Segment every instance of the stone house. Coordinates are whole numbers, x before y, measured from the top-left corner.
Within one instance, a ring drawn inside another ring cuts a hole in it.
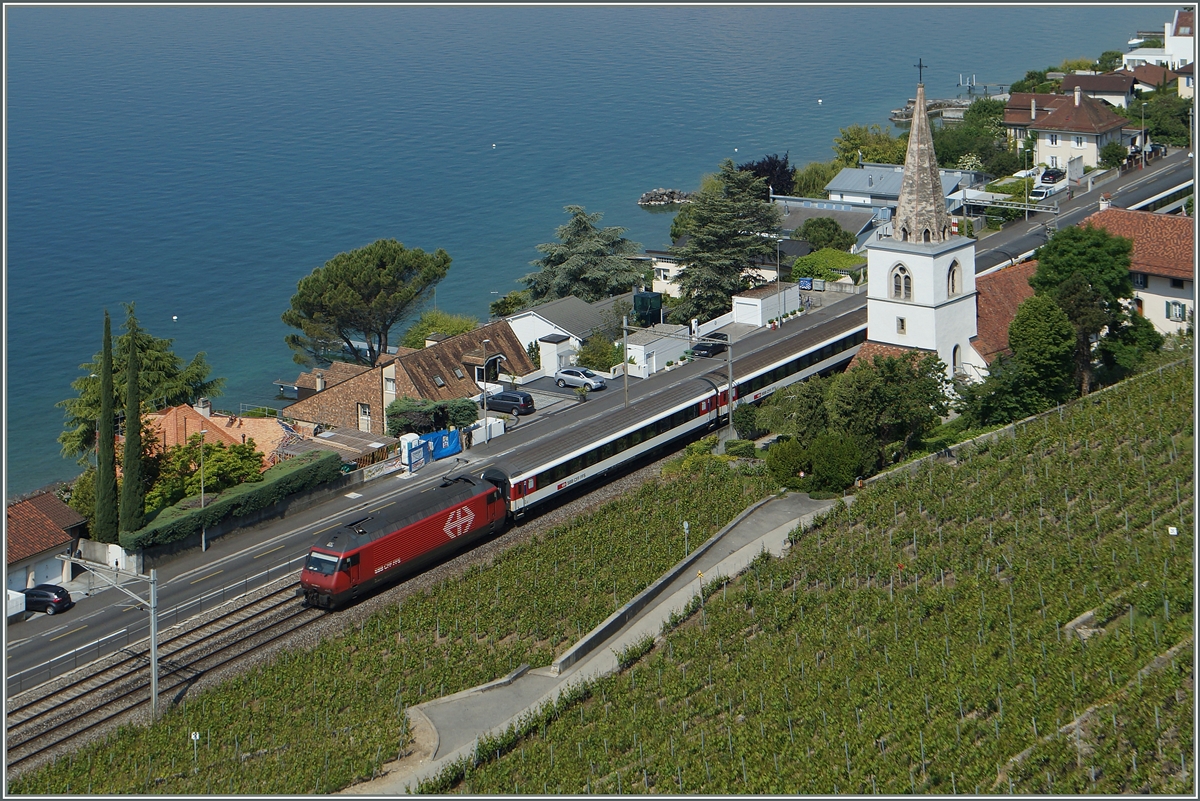
[[[26,499],[9,503],[6,510],[5,550],[6,554],[6,589],[17,591],[43,583],[62,583],[72,578],[70,563],[57,560],[55,556],[66,553],[73,541],[85,535],[86,519],[59,499],[53,492],[45,491]]]

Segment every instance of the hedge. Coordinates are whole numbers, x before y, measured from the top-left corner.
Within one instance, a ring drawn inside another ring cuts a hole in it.
[[[311,451],[274,466],[265,471],[261,482],[247,483],[226,489],[203,508],[185,508],[196,500],[186,499],[162,511],[148,524],[138,531],[120,533],[120,545],[127,550],[137,550],[178,541],[201,532],[202,526],[210,528],[227,519],[241,517],[265,508],[295,494],[334,480],[341,475],[342,457],[332,451]]]
[[[740,458],[757,458],[758,454],[754,442],[748,440],[730,439],[725,444],[725,454],[729,456]]]

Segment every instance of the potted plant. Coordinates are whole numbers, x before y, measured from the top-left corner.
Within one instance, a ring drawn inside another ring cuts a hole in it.
[[[578,403],[584,403],[591,388],[585,386],[575,387],[574,391],[577,396]]]

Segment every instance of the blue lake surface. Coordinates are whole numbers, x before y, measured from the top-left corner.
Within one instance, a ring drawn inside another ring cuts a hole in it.
[[[637,196],[654,187],[692,189],[727,156],[739,163],[786,151],[795,165],[830,158],[837,129],[856,123],[886,125],[888,113],[914,95],[920,57],[930,98],[956,96],[960,72],[985,83],[1010,83],[1031,69],[1124,47],[1131,33],[1169,21],[1172,7],[733,7],[678,8],[378,7],[11,7],[7,8],[6,496],[77,475],[75,460],[60,456],[61,401],[101,343],[103,309],[123,321],[122,302],[135,302],[140,323],[187,359],[201,350],[228,386],[217,408],[274,402],[273,380],[297,376],[280,318],[299,279],[338,253],[385,237],[428,250],[444,248],[455,261],[436,294],[437,307],[486,319],[489,301],[519,286],[539,242],[552,241],[566,204],[582,204],[647,248],[666,247],[671,215],[641,210]]]

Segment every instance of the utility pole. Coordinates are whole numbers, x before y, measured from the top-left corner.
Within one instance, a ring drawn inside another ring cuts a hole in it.
[[[628,409],[629,403],[628,388],[628,366],[629,362],[628,345],[628,315],[624,315],[622,324],[623,328],[623,356],[624,362],[622,366],[624,389],[624,408]]]
[[[201,502],[200,506],[201,510],[202,532],[202,552],[207,550],[205,517],[203,513],[205,505],[205,485],[204,462],[204,437],[209,432],[205,429],[200,431],[201,438],[200,447],[200,468],[201,490]]]
[[[158,613],[157,590],[157,570],[152,568],[148,576],[76,557],[69,553],[65,555],[57,555],[56,559],[82,567],[132,598],[140,606],[145,603],[149,604],[150,624],[150,656],[151,678],[150,696],[152,721],[158,719]],[[119,578],[147,582],[149,586],[148,599],[144,599],[120,583]]]

